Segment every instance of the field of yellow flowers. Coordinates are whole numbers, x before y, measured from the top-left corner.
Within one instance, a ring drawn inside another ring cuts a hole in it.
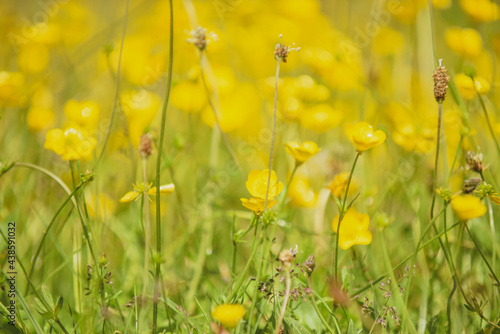
[[[181,0],[19,0],[0,3],[0,333],[241,333],[301,333],[409,333],[413,334],[500,333],[500,194],[500,95],[496,91],[500,77],[500,5],[497,0]]]

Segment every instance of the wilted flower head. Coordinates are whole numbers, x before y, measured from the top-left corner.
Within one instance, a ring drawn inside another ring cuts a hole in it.
[[[152,139],[150,134],[146,134],[142,136],[141,135],[140,140],[138,152],[142,159],[146,159],[147,158],[151,155],[152,151]]]
[[[467,169],[474,171],[478,173],[483,174],[481,173],[487,169],[488,169],[489,165],[485,166],[483,164],[483,155],[480,153],[476,153],[471,151],[467,151],[465,157],[467,165]]]
[[[276,61],[277,60],[283,61],[285,63],[287,62],[287,58],[290,52],[293,51],[299,51],[301,47],[295,47],[295,43],[292,43],[292,46],[286,46],[279,42],[276,46],[274,53]],[[280,40],[282,37],[282,35],[280,35]]]
[[[223,325],[228,328],[232,328],[236,327],[243,317],[245,315],[246,311],[245,307],[239,304],[223,304],[216,307],[211,313],[212,317],[218,321]]]
[[[309,276],[313,273],[316,264],[314,254],[311,254],[308,258],[303,264],[303,265]]]
[[[213,32],[207,33],[207,29],[199,26],[194,30],[189,31],[190,38],[187,38],[186,41],[194,45],[201,51],[203,51],[210,42],[211,41],[217,41],[218,39],[217,35]]]
[[[282,264],[284,268],[289,269],[293,264],[295,260],[295,254],[291,251],[293,250],[285,249],[279,254],[278,258],[279,260]]]

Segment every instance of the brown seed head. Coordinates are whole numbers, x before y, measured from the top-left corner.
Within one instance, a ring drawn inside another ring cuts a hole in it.
[[[464,185],[462,191],[464,192],[462,193],[468,194],[472,193],[482,182],[482,179],[480,178],[471,178],[473,179],[468,179],[464,181]]]
[[[309,276],[311,275],[315,268],[315,259],[314,254],[311,254],[307,260],[305,261],[303,265],[306,271]]]
[[[151,135],[147,134],[146,134],[142,136],[141,135],[138,151],[142,159],[146,159],[147,158],[151,155],[152,151],[152,140]]]
[[[466,157],[467,169],[472,170],[478,173],[482,174],[482,172],[488,169],[489,165],[485,166],[484,165],[482,161],[483,157],[484,156],[480,153],[476,153],[471,151],[466,152]]]
[[[287,249],[281,252],[278,257],[279,261],[280,261],[285,269],[289,269],[293,264],[295,259],[295,255],[289,250]]]
[[[275,57],[276,60],[280,60],[284,62],[285,63],[287,62],[287,58],[290,52],[293,51],[299,51],[300,47],[295,48],[295,43],[292,44],[292,46],[286,46],[282,43],[278,43],[276,46],[274,53]],[[282,35],[280,35],[280,40],[282,37]]]
[[[207,45],[211,40],[216,41],[217,41],[217,35],[213,32],[207,33],[207,28],[198,27],[194,30],[189,31],[190,39],[189,37],[186,41],[189,43],[193,44],[201,51],[205,50],[205,49]]]
[[[434,81],[434,96],[437,102],[439,103],[443,103],[445,99],[446,95],[446,89],[448,88],[447,83],[450,79],[450,78],[447,74],[447,69],[443,66],[441,66],[441,62],[442,60],[438,61],[440,62],[439,66],[436,71],[435,70],[433,75]]]

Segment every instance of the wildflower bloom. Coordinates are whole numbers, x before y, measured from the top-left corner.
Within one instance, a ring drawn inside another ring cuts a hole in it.
[[[486,207],[480,200],[480,199],[472,195],[461,195],[459,196],[454,196],[451,201],[451,205],[456,215],[459,219],[464,221],[483,216],[487,211]]]
[[[349,181],[350,172],[342,172],[344,173],[337,174],[331,182],[328,187],[330,190],[333,196],[340,198],[344,195],[347,187],[348,179]],[[350,189],[349,187],[348,195],[356,191],[357,187],[357,184],[351,180]]]
[[[346,128],[346,134],[348,138],[353,144],[358,152],[361,153],[371,148],[379,145],[383,143],[386,138],[386,134],[382,130],[378,130],[374,131],[372,127],[369,123],[365,122],[360,122],[355,124],[348,124]]]
[[[183,81],[178,84],[172,88],[172,92],[171,97],[172,105],[181,110],[187,113],[193,113],[200,112],[206,104],[205,92],[202,85],[193,82],[187,81]]]
[[[246,182],[246,186],[251,195],[257,198],[265,199],[268,186],[269,173],[269,169],[264,169],[263,171],[255,170],[251,171]],[[275,171],[271,169],[271,173],[269,189],[268,198],[273,198],[277,196],[283,189],[283,183],[278,181],[277,175]]]
[[[96,128],[99,120],[100,108],[98,104],[92,101],[86,101],[80,102],[73,100],[69,100],[64,107],[64,113],[70,123],[89,130]]]
[[[490,0],[460,0],[460,4],[465,13],[472,17],[475,21],[484,22],[489,22],[493,21],[498,20],[500,11],[499,6],[494,2]]]
[[[446,42],[452,51],[461,56],[465,58],[473,58],[479,55],[483,49],[481,36],[478,31],[469,28],[465,29],[458,28],[450,28],[446,31],[445,36]]]
[[[265,203],[265,199],[262,199],[253,197],[249,199],[241,198],[242,205],[248,209],[254,212],[258,215],[267,209],[272,207],[277,204],[277,200],[273,199],[272,200],[268,200],[267,207],[268,208],[264,208]]]
[[[140,184],[138,185],[133,185],[134,190],[126,193],[119,201],[123,203],[129,202],[137,199],[145,193],[149,195],[156,195],[157,191],[156,192],[156,187],[151,187],[152,183],[148,185]],[[160,186],[160,194],[168,194],[172,193],[175,189],[175,185],[172,183]]]
[[[274,198],[283,190],[283,183],[278,181],[277,175],[274,170],[271,170],[271,174],[268,197],[267,198],[267,206],[265,209],[266,196],[269,173],[269,169],[263,170],[253,170],[249,175],[246,184],[247,189],[253,197],[249,199],[241,198],[242,205],[251,210],[255,213],[258,214],[275,205],[277,202]]]
[[[307,141],[300,144],[295,141],[290,141],[285,144],[286,152],[293,156],[297,163],[298,164],[302,164],[313,156],[320,152],[321,148],[319,148],[315,142]]]
[[[74,128],[61,129],[57,128],[47,132],[44,147],[55,152],[57,154],[61,156],[62,160],[68,161],[73,160],[90,160],[97,143],[96,139],[88,135],[88,134],[84,129]]]
[[[126,91],[121,94],[120,99],[121,103],[126,119],[128,126],[128,131],[130,139],[134,146],[137,148],[140,142],[140,138],[153,120],[161,104],[160,98],[156,94],[144,89],[134,91]]]
[[[455,82],[460,93],[464,99],[469,100],[474,99],[477,95],[476,90],[481,95],[485,95],[489,93],[490,89],[490,84],[484,78],[480,76],[476,76],[472,79],[464,73],[459,73],[455,75]]]
[[[228,328],[233,328],[237,326],[243,317],[245,315],[246,311],[245,307],[239,304],[223,304],[216,307],[211,313],[212,317],[218,321],[224,326]]]
[[[363,214],[359,213],[352,207],[344,216],[340,226],[340,232],[337,231],[339,220],[339,216],[336,216],[333,221],[332,225],[334,232],[338,234],[340,248],[344,249],[344,250],[349,248],[356,244],[367,245],[371,243],[372,239],[372,234],[368,229],[370,220],[368,214]]]
[[[287,192],[287,196],[291,198],[290,204],[297,207],[303,207],[308,208],[315,207],[318,199],[318,195],[311,187],[309,179],[301,175],[296,175],[292,180],[290,184]]]

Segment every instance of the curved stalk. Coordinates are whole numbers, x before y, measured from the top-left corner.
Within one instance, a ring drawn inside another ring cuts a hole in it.
[[[171,88],[173,67],[173,48],[174,38],[173,31],[174,27],[173,20],[173,1],[169,0],[170,14],[170,34],[168,71],[168,75],[166,89],[166,94],[162,109],[162,114],[159,143],[158,148],[158,154],[156,168],[156,248],[157,256],[160,256],[162,247],[161,222],[161,205],[160,196],[161,174],[161,160],[163,149],[163,144],[165,135],[165,131],[167,108],[169,101]],[[160,278],[160,261],[155,262],[155,278],[153,302],[153,323],[152,332],[156,334],[157,328],[158,306],[159,276]]]

